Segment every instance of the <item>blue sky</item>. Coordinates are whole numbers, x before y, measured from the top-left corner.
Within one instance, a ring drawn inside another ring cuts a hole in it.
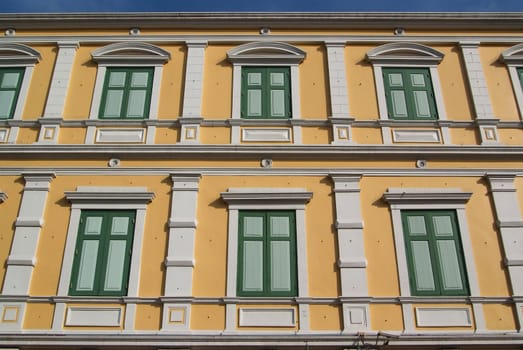
[[[397,12],[445,12],[449,11],[482,12],[504,12],[523,11],[523,0],[385,0],[0,0],[0,13],[53,12],[148,12],[233,11],[328,11],[339,12],[364,11]]]

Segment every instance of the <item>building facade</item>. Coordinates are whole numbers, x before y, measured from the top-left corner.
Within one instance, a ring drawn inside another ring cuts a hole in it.
[[[292,349],[520,349],[523,343],[523,60],[522,14],[230,13],[156,13],[147,14],[78,14],[0,15],[0,63],[0,347],[12,349]]]

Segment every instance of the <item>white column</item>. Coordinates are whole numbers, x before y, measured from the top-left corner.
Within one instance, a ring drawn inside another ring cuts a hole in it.
[[[181,124],[181,128],[180,143],[199,143],[199,131],[201,120],[202,95],[203,87],[205,49],[207,46],[207,41],[186,41],[187,51],[185,79],[183,107],[182,115],[180,120]]]
[[[474,108],[477,122],[479,126],[482,144],[499,144],[497,125],[498,120],[494,117],[487,85],[481,62],[479,51],[479,42],[460,42],[459,44],[462,51],[464,61]]]
[[[334,189],[336,212],[336,224],[338,240],[339,258],[338,264],[341,278],[341,298],[362,297],[368,297],[367,276],[366,268],[367,263],[364,251],[363,222],[361,212],[361,205],[359,184],[361,177],[348,175],[331,175],[334,185]],[[369,314],[369,304],[351,303],[342,301],[343,306],[344,332],[350,332],[370,329]]]
[[[19,214],[15,223],[15,231],[10,253],[6,263],[7,267],[2,291],[1,295],[20,296],[25,296],[29,295],[32,274],[36,261],[36,255],[41,228],[44,223],[44,215],[48,192],[50,187],[50,183],[55,176],[53,173],[34,173],[30,174],[23,174],[25,185],[20,207]],[[0,314],[2,317],[0,320],[0,330],[5,329],[21,329],[25,307],[25,303],[18,302],[10,303],[0,303]]]
[[[497,223],[502,241],[505,265],[508,271],[510,281],[512,289],[513,296],[520,298],[523,296],[523,220],[521,217],[520,207],[514,182],[515,176],[509,174],[505,175],[486,175],[490,185],[490,190],[496,211]],[[519,329],[521,332],[523,325],[523,311],[519,306],[516,311],[519,323]]]
[[[76,51],[78,47],[78,42],[58,42],[58,51],[52,78],[46,105],[43,117],[40,121],[41,127],[39,135],[38,143],[57,143],[60,124],[63,116],[64,108]]]
[[[163,294],[167,297],[190,297],[192,293],[192,282],[193,278],[195,233],[197,224],[196,216],[200,174],[178,175],[173,174],[171,178],[173,183],[172,189],[171,212],[169,223],[168,251],[165,262],[166,270],[165,290]],[[190,304],[165,303],[164,310],[163,330],[172,330],[187,329],[189,325]]]
[[[325,42],[327,53],[329,81],[330,103],[331,114],[330,119],[332,125],[333,139],[332,144],[346,144],[352,142],[352,138],[351,125],[352,119],[349,118],[349,99],[347,85],[347,76],[345,58],[344,52],[345,48],[345,42]]]

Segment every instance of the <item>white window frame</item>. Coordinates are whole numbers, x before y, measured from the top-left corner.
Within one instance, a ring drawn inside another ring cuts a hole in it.
[[[520,117],[521,120],[523,120],[523,90],[522,83],[519,78],[517,70],[519,68],[523,69],[523,43],[514,46],[502,52],[501,56],[501,60],[507,65],[517,104]]]
[[[76,191],[65,192],[65,196],[71,203],[71,211],[64,254],[57,295],[67,300],[72,300],[76,298],[89,299],[95,299],[103,298],[98,296],[80,297],[69,297],[69,291],[74,255],[82,210],[94,209],[99,210],[136,210],[134,234],[133,232],[132,254],[130,264],[127,295],[122,297],[113,297],[115,298],[138,297],[140,274],[140,264],[145,228],[146,205],[154,198],[154,192],[148,192],[145,187],[101,187],[79,186]],[[63,319],[64,305],[61,305],[62,312],[55,312],[54,328],[61,327]],[[134,320],[133,310],[127,310],[126,315],[126,325]]]
[[[367,59],[373,66],[379,113],[380,120],[386,120],[395,123],[399,122],[403,125],[408,126],[418,126],[420,123],[445,121],[447,118],[441,86],[440,79],[437,67],[444,57],[443,53],[427,46],[415,43],[388,43],[375,48],[367,52]],[[389,119],[385,89],[382,70],[384,67],[399,68],[428,68],[431,78],[435,103],[438,115],[437,120],[426,120],[420,121],[414,120],[398,121],[393,119]],[[442,125],[441,129],[441,141],[445,144],[450,144],[450,135],[447,127]],[[393,144],[389,127],[382,127],[382,134],[385,144]],[[423,137],[423,132],[420,131],[419,142],[426,142],[426,138]],[[416,142],[416,136],[414,135],[413,141]],[[439,140],[439,134],[434,137]]]
[[[232,63],[233,67],[232,102],[232,120],[241,120],[242,67],[247,66],[272,67],[278,66],[290,68],[291,118],[279,122],[284,122],[301,119],[301,109],[299,73],[299,64],[306,58],[306,53],[302,50],[290,44],[278,42],[253,42],[238,46],[227,53],[228,60]],[[267,134],[263,135],[263,129],[253,130],[253,132],[270,141],[271,135],[282,141],[286,141],[286,137],[278,138],[277,135],[282,133],[281,129],[276,129],[274,134]],[[241,137],[239,127],[240,126],[233,122],[232,143],[235,144],[240,143],[240,139],[246,139]],[[293,137],[294,143],[301,143],[301,130],[297,127],[293,127]],[[245,123],[267,123],[267,119],[254,120],[242,120]]]
[[[471,237],[466,218],[466,205],[473,192],[465,192],[460,189],[454,188],[439,189],[435,188],[390,188],[384,193],[383,198],[390,206],[392,221],[400,288],[400,297],[407,297],[412,302],[424,300],[441,300],[457,298],[453,296],[412,296],[410,291],[409,276],[401,212],[405,210],[455,210],[461,240],[470,295],[461,299],[480,296],[479,285],[472,247]],[[410,331],[414,329],[415,324],[412,305],[407,301],[402,304],[405,328]],[[473,303],[476,329],[484,329],[484,318],[481,304]]]
[[[157,119],[161,80],[162,76],[163,66],[171,57],[169,52],[159,47],[150,44],[133,42],[131,43],[114,43],[92,51],[92,59],[98,64],[98,68],[89,119],[99,119],[99,112],[104,83],[107,67],[153,67],[154,71],[148,120],[153,120]],[[132,56],[126,52],[133,52]]]
[[[7,68],[24,67],[25,69],[16,104],[12,118],[6,119],[7,121],[12,120],[21,120],[32,76],[35,65],[41,60],[41,55],[37,50],[25,45],[13,43],[0,43],[0,68]],[[15,143],[18,132],[18,127],[16,126],[11,128],[7,141],[9,143]]]
[[[309,296],[308,285],[308,272],[306,227],[305,206],[312,197],[312,193],[302,188],[229,188],[227,192],[221,193],[221,197],[228,205],[229,220],[228,225],[227,252],[227,281],[226,294],[227,298],[236,298],[241,300],[254,299],[249,297],[237,297],[238,230],[239,226],[239,211],[244,210],[290,210],[295,211],[296,229],[296,234],[298,294],[296,298],[305,298]],[[227,304],[227,330],[234,329],[236,324],[236,304]],[[308,329],[306,318],[307,312],[300,312],[300,329]],[[276,299],[272,297],[256,298],[256,300],[263,300],[268,303]]]

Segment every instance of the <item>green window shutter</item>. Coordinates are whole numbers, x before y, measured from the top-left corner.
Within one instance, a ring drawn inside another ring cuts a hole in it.
[[[148,117],[151,97],[152,92],[153,68],[108,68],[106,73],[100,107],[100,118],[112,119],[117,118],[144,119]]]
[[[290,72],[289,68],[283,67],[242,67],[242,74],[241,116],[244,118],[291,118]]]
[[[297,292],[295,214],[291,211],[241,211],[239,217],[239,235],[237,292],[238,296],[267,296],[271,297],[282,296],[296,296]]]
[[[437,112],[429,68],[383,68],[384,85],[389,118],[394,119],[424,120],[429,119],[437,119]]]
[[[428,296],[468,295],[468,287],[463,256],[459,234],[456,215],[454,211],[423,211],[409,210],[402,212],[402,217],[406,248],[411,291],[413,295]]]
[[[109,211],[87,210],[82,211],[72,271],[70,290],[70,295],[121,296],[127,294],[127,285],[129,273],[135,214],[135,211]]]
[[[13,117],[16,106],[18,99],[25,69],[23,68],[0,68],[0,119],[8,119]]]

